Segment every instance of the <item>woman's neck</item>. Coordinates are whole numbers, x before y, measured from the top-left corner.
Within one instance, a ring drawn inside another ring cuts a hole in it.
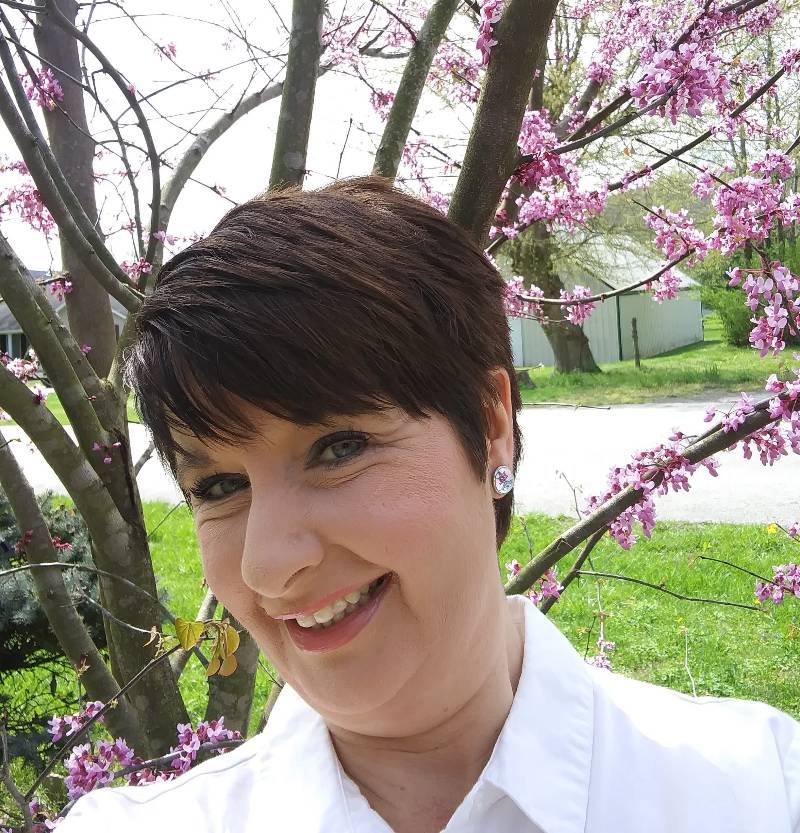
[[[396,833],[434,833],[443,829],[455,810],[480,776],[490,756],[510,710],[522,667],[524,635],[524,623],[521,609],[507,606],[502,638],[497,640],[498,649],[490,662],[484,663],[484,675],[472,677],[473,683],[465,699],[425,731],[406,737],[374,737],[331,727],[332,740],[342,766],[357,785],[374,810],[382,816]],[[512,619],[518,609],[520,618]]]

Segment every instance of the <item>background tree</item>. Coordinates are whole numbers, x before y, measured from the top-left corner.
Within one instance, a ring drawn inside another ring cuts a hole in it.
[[[227,20],[186,23],[212,27],[229,47],[222,66],[186,69],[178,44],[155,38],[144,17],[115,2],[83,7],[61,0],[24,3],[0,0],[0,56],[6,73],[0,84],[0,115],[20,157],[5,162],[7,176],[17,178],[4,194],[3,215],[21,216],[43,236],[60,240],[62,265],[44,285],[34,279],[5,236],[0,233],[0,294],[24,329],[67,414],[75,439],[28,385],[37,365],[6,360],[0,371],[0,405],[29,436],[65,486],[87,528],[98,578],[110,669],[74,609],[53,535],[19,465],[0,436],[0,478],[25,541],[26,565],[53,631],[95,705],[84,716],[84,732],[101,714],[114,737],[123,737],[147,758],[165,754],[188,717],[176,682],[191,651],[208,668],[210,719],[224,709],[229,728],[247,727],[258,649],[235,622],[214,622],[211,656],[201,652],[200,630],[176,620],[178,642],[165,651],[161,625],[175,618],[158,600],[131,448],[122,368],[133,315],[114,342],[108,327],[113,303],[134,314],[166,254],[189,239],[169,227],[185,187],[229,201],[221,185],[198,179],[198,166],[241,118],[280,98],[272,173],[252,188],[303,181],[309,167],[311,115],[325,100],[324,84],[340,74],[358,78],[386,126],[377,139],[373,168],[409,184],[463,227],[475,241],[496,253],[508,238],[531,239],[528,278],[509,284],[508,311],[572,324],[551,329],[571,357],[563,366],[588,364],[579,326],[601,298],[555,283],[554,256],[568,234],[590,233],[610,193],[625,192],[676,159],[698,166],[696,147],[712,147],[714,131],[698,131],[697,113],[713,113],[721,132],[753,131],[755,104],[781,80],[794,81],[800,57],[796,49],[775,50],[776,69],[736,94],[737,48],[755,49],[786,8],[769,0],[637,4],[622,0],[563,3],[547,0],[488,0],[477,6],[442,0],[427,5],[371,3],[335,10],[316,0],[294,0],[291,21],[269,20],[286,36],[278,47],[258,45],[258,28],[225,5]],[[800,386],[788,378],[771,382],[772,403],[739,403],[701,438],[676,437],[620,468],[606,493],[591,500],[583,519],[512,576],[507,591],[542,593],[553,584],[555,564],[585,541],[575,571],[605,531],[629,547],[639,522],[648,534],[656,517],[652,494],[683,486],[697,469],[716,470],[709,456],[744,439],[771,461],[787,447],[800,450],[800,430],[794,409]],[[760,194],[758,216],[741,225],[744,202],[725,201],[749,183],[725,182],[709,163],[694,187],[715,199],[711,234],[699,236],[692,222],[660,207],[642,209],[668,263],[643,282],[663,301],[677,291],[671,267],[718,247],[761,246],[765,224],[792,225],[800,206],[784,193],[790,165],[784,153],[749,163]],[[780,289],[767,297],[755,283],[747,289],[759,321],[753,341],[780,350],[783,334],[797,326],[796,287],[782,272]],[[137,50],[155,54],[171,80],[146,90],[136,76]],[[67,294],[70,329],[65,328],[52,307],[53,291]],[[432,116],[467,128],[444,135],[426,131]],[[30,828],[30,803],[42,780],[41,774],[18,803]],[[123,25],[129,34],[130,56],[111,49]],[[779,274],[762,251],[758,267],[762,279]],[[657,139],[630,151],[635,130]],[[216,601],[207,597],[197,619],[211,619]],[[375,138],[366,120],[354,128],[368,142]],[[616,179],[608,160],[627,162]],[[583,46],[595,46],[595,59],[588,63]],[[432,183],[453,181],[452,194]]]

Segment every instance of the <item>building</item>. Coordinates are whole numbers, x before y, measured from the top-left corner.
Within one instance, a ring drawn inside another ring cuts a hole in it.
[[[8,354],[12,358],[20,358],[24,356],[28,348],[28,340],[18,323],[5,303],[0,302],[0,352]],[[111,303],[117,338],[127,317],[127,311],[117,300],[112,298]],[[50,298],[55,310],[64,323],[67,324],[66,302],[64,300],[58,301],[56,297],[51,295]],[[51,273],[32,269],[31,273],[35,280],[46,280]]]
[[[698,283],[676,268],[681,280],[678,298],[660,303],[655,302],[649,290],[644,287],[600,302],[583,327],[594,357],[598,363],[609,363],[634,358],[633,331],[632,321],[636,320],[640,357],[645,358],[703,340],[703,319]],[[607,247],[599,248],[595,246],[592,252],[592,270],[574,267],[558,271],[563,282],[568,289],[578,285],[586,286],[595,294],[616,290],[646,278],[664,265],[654,257],[622,250],[613,252]],[[514,361],[518,367],[554,364],[553,352],[540,324],[532,319],[509,318]]]

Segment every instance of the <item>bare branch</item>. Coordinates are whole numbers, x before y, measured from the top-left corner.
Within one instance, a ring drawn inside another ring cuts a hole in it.
[[[145,464],[148,462],[155,450],[155,444],[151,439],[134,466],[134,477],[138,476]]]
[[[571,568],[564,578],[559,581],[563,588],[562,593],[581,573],[582,566],[589,557],[597,544],[603,538],[607,531],[607,528],[602,528],[589,537],[583,549]],[[540,609],[542,613],[547,614],[552,607],[558,600],[558,597],[548,596],[541,602]]]
[[[322,47],[321,36],[324,6],[322,0],[293,0],[292,17],[292,33],[276,134],[275,146],[269,184],[271,188],[283,185],[301,186],[305,176],[307,148],[311,122],[316,84]]]
[[[422,27],[419,37],[415,39],[391,108],[374,161],[373,172],[391,179],[395,178],[402,154],[424,87],[433,60],[457,7],[459,0],[436,0],[430,9]]]
[[[661,584],[656,584],[640,579],[620,574],[592,571],[579,570],[578,575],[619,580],[633,583],[656,590],[683,601],[694,602],[734,607],[760,612],[764,610],[757,606],[725,600],[687,596],[673,591]]]

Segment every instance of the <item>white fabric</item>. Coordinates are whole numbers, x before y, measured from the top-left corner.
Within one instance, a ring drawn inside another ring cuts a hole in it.
[[[767,705],[741,700],[691,697],[589,667],[555,626],[528,600],[517,596],[508,603],[525,607],[525,646],[523,668],[512,708],[485,770],[446,826],[447,833],[800,833],[800,723]],[[390,828],[373,810],[339,765],[323,720],[288,687],[280,696],[265,731],[232,751],[201,764],[176,780],[137,787],[103,788],[81,798],[58,829],[59,833],[172,833],[179,830],[204,833],[391,833]]]

